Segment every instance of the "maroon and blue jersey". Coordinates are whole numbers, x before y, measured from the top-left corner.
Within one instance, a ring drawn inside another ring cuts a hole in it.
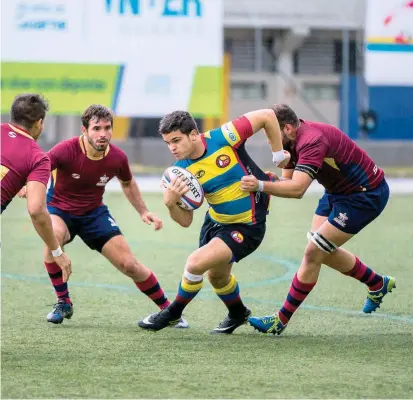
[[[317,181],[325,188],[327,193],[347,195],[352,193],[369,191],[374,189],[380,185],[384,178],[384,173],[364,151],[342,131],[332,125],[316,122],[300,120],[300,125],[297,130],[296,139],[288,149],[291,154],[291,160],[286,168],[304,172]]]
[[[106,184],[115,176],[121,181],[127,182],[133,179],[126,154],[119,148],[112,144],[107,147],[104,155],[98,158],[94,158],[88,155],[84,143],[85,137],[79,136],[59,143],[48,152],[51,163],[52,181],[48,194],[48,206],[58,209],[76,216],[81,216],[103,205],[103,196]]]
[[[50,162],[49,158],[30,135],[22,129],[10,124],[5,123],[1,125],[1,172],[0,176],[1,184],[1,213],[5,210],[7,206],[24,185],[30,181],[37,181],[42,183],[47,186],[50,174]]]

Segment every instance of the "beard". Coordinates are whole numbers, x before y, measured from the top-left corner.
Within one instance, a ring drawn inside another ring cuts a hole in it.
[[[109,141],[108,141],[103,144],[94,143],[89,137],[87,138],[89,143],[96,151],[100,151],[102,152],[106,150],[109,144]]]
[[[282,141],[284,151],[285,150],[290,151],[290,148],[291,150],[293,144],[293,140],[289,138],[286,134],[283,134]]]

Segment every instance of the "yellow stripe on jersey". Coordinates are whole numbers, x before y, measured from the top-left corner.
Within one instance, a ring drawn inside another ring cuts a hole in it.
[[[227,141],[230,146],[234,146],[240,142],[242,141],[242,140],[235,126],[232,122],[229,122],[221,126],[221,130],[224,137]]]
[[[9,171],[9,168],[5,167],[7,166],[1,165],[0,168],[0,180],[1,180],[6,176]]]
[[[204,137],[210,139],[211,139],[210,131],[206,131],[205,133],[204,131]]]
[[[215,212],[211,206],[208,211],[210,215],[211,218],[215,221],[219,223],[226,224],[240,223],[249,224],[252,222],[252,210],[247,211],[243,213],[231,215],[224,214],[220,214]]]
[[[51,173],[53,181],[53,185],[55,186],[56,185],[57,173],[57,169],[54,169]]]
[[[340,171],[340,170],[335,161],[333,158],[324,158],[324,162],[325,162],[329,165],[335,169]]]
[[[206,193],[205,196],[209,204],[221,204],[225,202],[238,200],[246,197],[250,196],[250,192],[242,192],[240,189],[241,183],[242,182],[238,181],[213,193]]]
[[[238,164],[237,158],[235,154],[233,149],[229,146],[225,146],[220,149],[209,156],[185,168],[188,170],[195,176],[202,185],[214,178],[222,175],[237,164]],[[221,155],[229,157],[228,161],[229,161],[228,165],[222,166],[217,166],[217,158]]]

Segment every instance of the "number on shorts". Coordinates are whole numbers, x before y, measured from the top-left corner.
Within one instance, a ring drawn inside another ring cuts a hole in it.
[[[112,227],[118,226],[116,222],[113,218],[109,217],[108,219],[111,224]]]

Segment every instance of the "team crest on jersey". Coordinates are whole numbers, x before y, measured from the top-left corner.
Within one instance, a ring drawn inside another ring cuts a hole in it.
[[[80,175],[75,173],[73,173],[72,176],[74,179],[80,179]]]
[[[16,138],[17,136],[15,132],[11,131],[9,131],[8,136],[12,138]]]
[[[197,179],[201,179],[205,174],[205,171],[203,170],[198,170],[200,171],[196,172],[195,176]]]
[[[105,175],[101,177],[100,176],[100,181],[95,185],[97,186],[105,186],[108,181],[109,181],[109,177]]]
[[[232,239],[236,242],[240,244],[241,243],[244,241],[244,238],[242,234],[238,231],[232,231],[231,234]]]
[[[224,168],[228,166],[231,162],[231,158],[227,155],[224,154],[220,155],[219,155],[216,160],[216,165],[220,168]]]

